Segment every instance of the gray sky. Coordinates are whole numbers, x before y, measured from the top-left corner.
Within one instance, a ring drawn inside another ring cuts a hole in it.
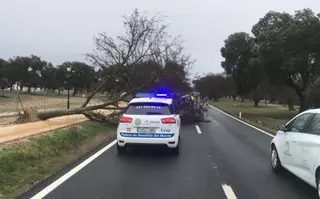
[[[112,0],[0,0],[0,57],[7,59],[14,56],[27,56],[34,54],[55,65],[67,61],[86,61],[84,54],[93,50],[93,35],[103,31],[112,36],[122,32],[122,15],[131,13],[133,9],[137,8],[141,11],[146,11],[151,15],[159,12],[167,16],[166,22],[170,24],[170,34],[175,35],[181,35],[185,41],[186,53],[190,54],[197,60],[193,67],[193,73],[222,72],[220,49],[223,45],[223,41],[232,33],[240,31],[250,32],[252,26],[270,10],[283,11],[292,13],[296,10],[308,7],[317,13],[320,13],[320,0]]]

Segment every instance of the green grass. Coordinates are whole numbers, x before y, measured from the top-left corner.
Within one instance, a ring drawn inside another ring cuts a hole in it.
[[[101,125],[89,122],[85,124],[75,126],[67,129],[57,130],[50,135],[46,135],[36,138],[30,138],[28,142],[22,142],[16,143],[6,148],[0,149],[0,198],[13,198],[22,193],[31,187],[36,183],[44,179],[86,153],[95,147],[101,144],[112,137],[111,127],[105,125]]]
[[[253,103],[246,101],[244,102],[232,100],[221,99],[220,101],[216,102],[211,102],[211,104],[220,109],[234,116],[238,117],[240,111],[242,114],[242,120],[243,120],[249,123],[265,130],[271,133],[275,133],[277,129],[277,125],[286,123],[288,121],[298,113],[297,111],[288,111],[288,109],[280,105],[270,105],[266,106],[263,103],[259,104],[259,107],[253,107]]]

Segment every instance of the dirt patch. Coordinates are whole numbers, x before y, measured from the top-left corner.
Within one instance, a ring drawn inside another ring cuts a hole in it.
[[[0,150],[4,148],[6,148],[14,146],[18,144],[21,145],[28,143],[30,140],[30,138],[38,138],[42,136],[50,135],[57,130],[67,130],[74,127],[75,126],[79,127],[77,128],[81,128],[83,127],[78,125],[83,125],[91,123],[91,121],[85,121],[80,123],[79,123],[64,127],[57,129],[48,131],[41,133],[36,134],[21,138],[20,139],[10,140],[6,142],[0,142]]]
[[[17,120],[18,116],[12,116],[8,117],[0,117],[0,127],[4,126],[13,125],[16,120]]]

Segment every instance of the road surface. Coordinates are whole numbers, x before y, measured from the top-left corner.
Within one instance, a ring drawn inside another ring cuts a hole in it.
[[[44,194],[46,199],[68,198],[73,199],[92,199],[96,198],[119,199],[228,199],[236,198],[245,199],[283,199],[287,198],[294,199],[300,198],[304,199],[315,198],[316,194],[315,190],[288,172],[277,175],[271,172],[269,160],[269,145],[271,137],[235,120],[215,109],[210,106],[208,118],[213,122],[196,125],[183,126],[181,134],[182,138],[180,154],[177,158],[162,150],[131,150],[126,156],[118,156],[114,145],[105,151],[90,163],[77,172],[73,169],[78,163],[70,166],[49,179],[36,186],[28,192],[21,196],[21,198],[29,198],[38,193]],[[65,174],[71,169],[72,173]],[[85,159],[93,156],[89,154]],[[60,179],[60,184],[55,180]]]

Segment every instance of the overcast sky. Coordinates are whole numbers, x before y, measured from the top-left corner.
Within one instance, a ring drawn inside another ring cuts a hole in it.
[[[112,36],[122,32],[122,15],[131,13],[133,9],[137,8],[141,11],[146,11],[151,15],[159,12],[167,16],[166,22],[170,24],[170,35],[181,35],[185,41],[186,53],[190,54],[197,60],[193,67],[193,73],[222,72],[220,49],[223,45],[223,41],[232,33],[239,31],[250,32],[252,26],[270,10],[292,12],[297,9],[310,8],[318,14],[320,10],[320,0],[112,0],[0,0],[0,57],[6,59],[15,56],[27,56],[34,54],[56,65],[66,61],[86,61],[84,54],[93,50],[93,35],[103,31]]]

